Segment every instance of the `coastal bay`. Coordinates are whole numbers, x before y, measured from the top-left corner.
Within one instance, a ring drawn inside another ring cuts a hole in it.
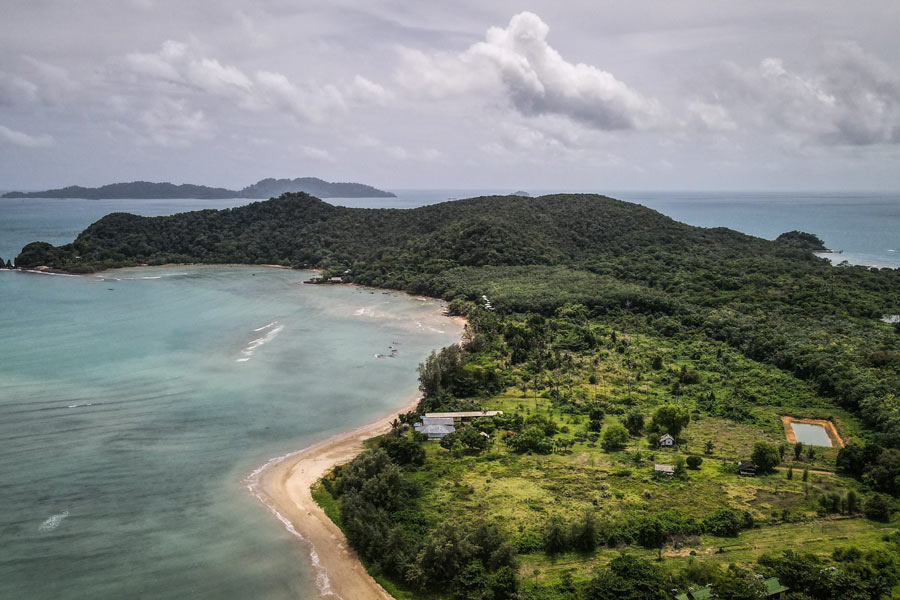
[[[292,598],[316,595],[315,576],[306,549],[247,492],[242,480],[266,460],[364,424],[403,405],[416,388],[415,367],[430,351],[459,339],[456,324],[442,316],[441,302],[351,286],[302,286],[313,273],[255,267],[176,267],[117,270],[83,278],[10,272],[0,274],[4,300],[19,308],[0,317],[0,330],[9,342],[0,352],[3,364],[0,468],[6,480],[0,523],[6,550],[0,561],[0,596],[36,598],[79,598],[150,594],[155,597]],[[393,347],[399,350],[394,358],[375,358]]]

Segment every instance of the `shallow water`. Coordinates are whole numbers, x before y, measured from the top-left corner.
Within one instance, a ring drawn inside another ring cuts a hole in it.
[[[440,315],[438,302],[355,287],[300,285],[312,273],[246,267],[178,267],[113,271],[99,276],[77,277],[1,272],[0,355],[0,536],[0,598],[312,598],[316,594],[306,552],[247,491],[242,479],[265,461],[336,432],[361,425],[404,403],[416,389],[416,366],[430,351],[458,340],[459,325]],[[395,358],[375,358],[394,349]]]
[[[796,437],[797,441],[810,445],[828,447],[833,447],[832,442],[827,432],[823,426],[814,424],[791,422],[791,426]]]

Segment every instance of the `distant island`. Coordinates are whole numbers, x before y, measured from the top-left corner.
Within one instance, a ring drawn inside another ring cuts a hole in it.
[[[384,191],[368,185],[349,182],[329,182],[313,177],[282,179],[266,178],[240,190],[234,190],[190,184],[176,185],[168,182],[160,183],[140,181],[110,184],[94,188],[74,186],[35,192],[21,192],[15,191],[4,194],[2,198],[62,198],[85,199],[220,199],[234,198],[266,199],[286,193],[303,192],[319,198],[376,198],[397,197],[393,193]]]

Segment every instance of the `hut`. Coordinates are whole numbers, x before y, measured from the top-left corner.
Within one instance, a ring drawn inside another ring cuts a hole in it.
[[[453,418],[435,418],[423,417],[421,421],[414,424],[413,426],[416,432],[427,435],[429,440],[438,440],[456,431]]]
[[[754,461],[746,460],[744,461],[739,461],[738,466],[738,471],[739,475],[746,476],[755,476],[757,470],[757,466]]]
[[[670,447],[674,446],[675,442],[676,442],[675,437],[668,433],[667,433],[659,438],[659,445],[662,447]]]
[[[503,411],[487,410],[481,411],[467,411],[445,412],[437,412],[425,413],[423,419],[448,418],[452,420],[452,423],[456,423],[470,421],[476,418],[492,417],[502,415]]]
[[[666,464],[654,464],[654,475],[660,475],[673,476],[675,473],[675,466]]]

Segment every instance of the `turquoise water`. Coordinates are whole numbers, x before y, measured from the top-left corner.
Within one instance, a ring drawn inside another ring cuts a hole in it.
[[[795,435],[797,440],[802,443],[817,446],[832,447],[832,442],[824,427],[820,425],[803,423],[792,422],[791,426]]]
[[[439,302],[353,287],[300,285],[311,274],[279,269],[208,267],[117,270],[100,276],[72,277],[0,271],[0,366],[0,536],[0,598],[311,598],[316,596],[306,552],[247,491],[243,478],[268,459],[386,414],[416,391],[416,366],[428,352],[458,340],[459,327],[441,315]],[[396,358],[375,358],[393,348],[399,349]]]

